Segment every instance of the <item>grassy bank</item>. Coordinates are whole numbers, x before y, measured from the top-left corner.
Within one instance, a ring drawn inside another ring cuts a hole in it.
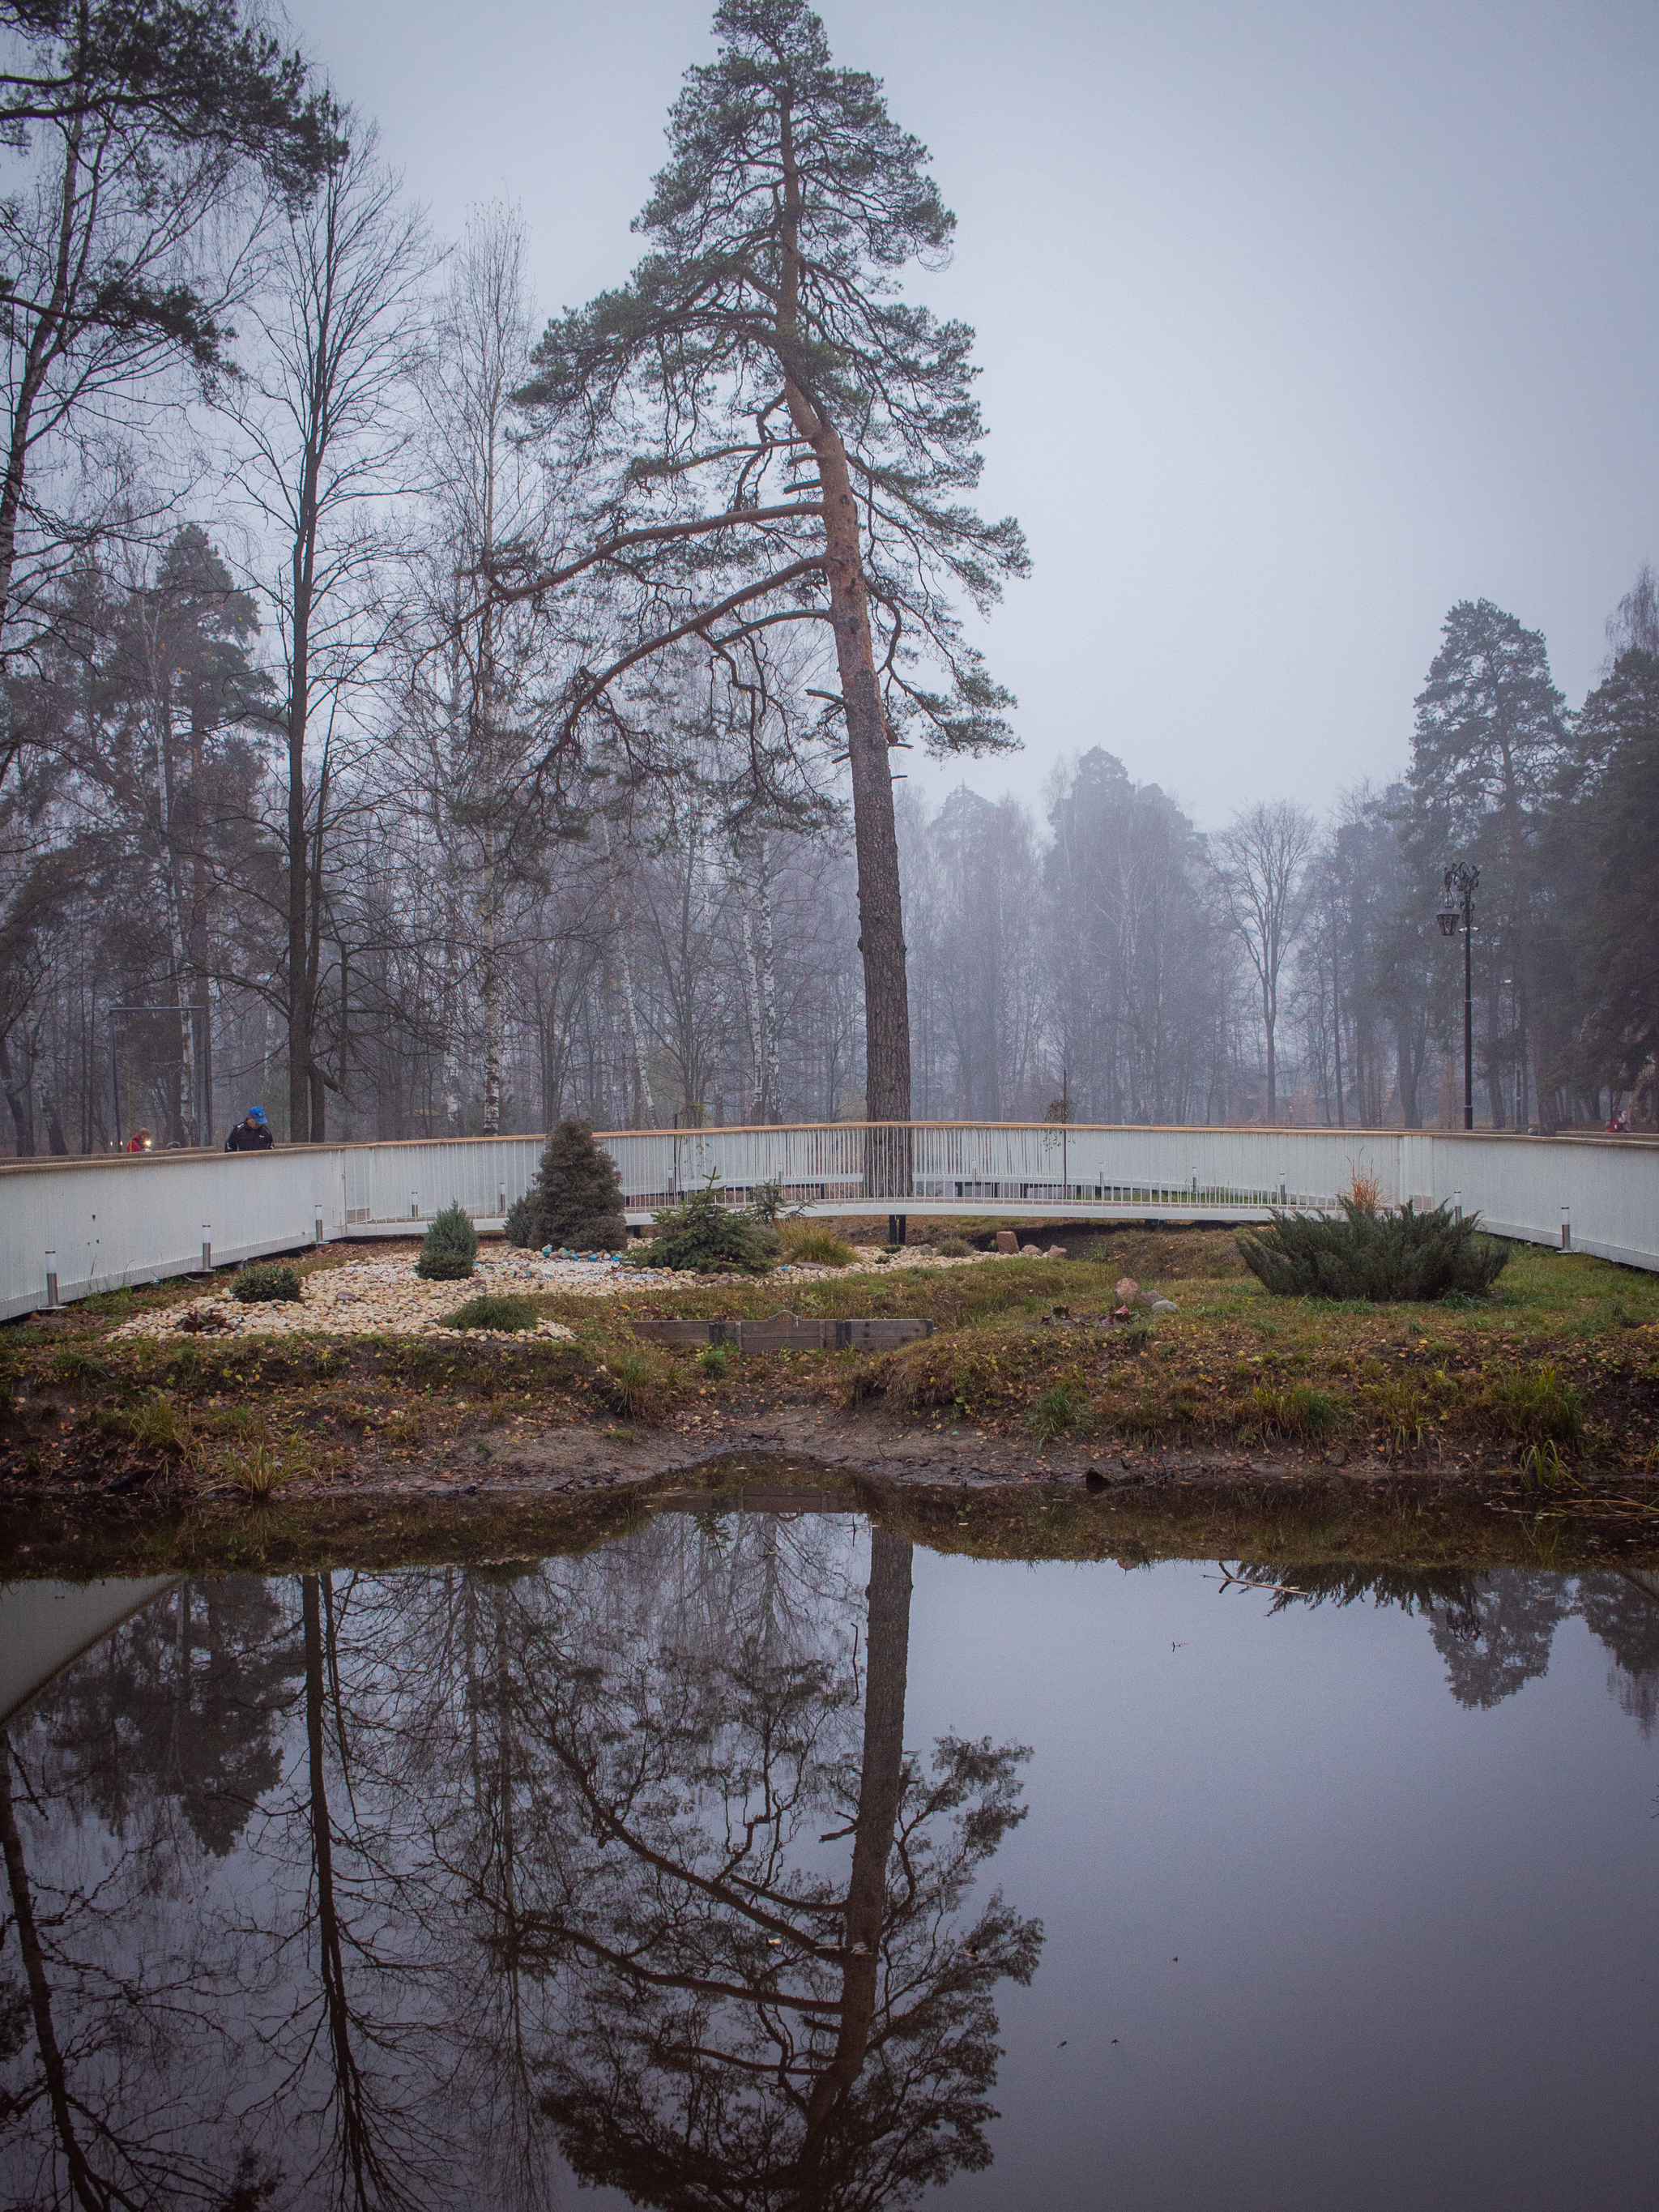
[[[1490,1299],[1435,1306],[1336,1304],[1272,1298],[1243,1267],[1231,1232],[1196,1230],[1076,1231],[1063,1260],[1006,1259],[944,1272],[893,1264],[833,1281],[805,1276],[664,1289],[647,1283],[605,1299],[548,1293],[535,1302],[574,1330],[572,1343],[313,1337],[119,1340],[112,1333],[137,1310],[190,1300],[191,1285],[120,1293],[0,1331],[0,1497],[275,1497],[294,1485],[346,1485],[515,1437],[587,1424],[608,1436],[687,1431],[710,1442],[780,1407],[823,1407],[911,1437],[993,1437],[1026,1454],[1034,1474],[1057,1447],[1102,1455],[1210,1449],[1247,1454],[1291,1446],[1323,1465],[1361,1460],[1422,1476],[1481,1469],[1559,1500],[1584,1486],[1641,1490],[1659,1474],[1659,1279],[1583,1257],[1519,1247]],[[639,1344],[629,1324],[641,1317],[763,1317],[785,1307],[804,1315],[915,1316],[934,1322],[933,1336],[893,1354],[811,1352],[738,1358]],[[1173,1297],[1179,1310],[1121,1328],[1109,1324],[1116,1279],[1127,1273]]]

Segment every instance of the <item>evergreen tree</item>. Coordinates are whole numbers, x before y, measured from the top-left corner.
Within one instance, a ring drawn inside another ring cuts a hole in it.
[[[453,1203],[436,1214],[426,1234],[416,1265],[416,1274],[426,1280],[450,1280],[471,1278],[479,1241],[470,1218],[459,1203]]]
[[[528,1216],[514,1225],[529,1228],[529,1242],[582,1251],[621,1249],[628,1241],[620,1176],[613,1159],[597,1144],[591,1127],[586,1121],[567,1118],[553,1131],[543,1155],[536,1180],[527,1197]]]
[[[0,76],[0,142],[24,160],[26,173],[0,196],[0,277],[8,305],[0,335],[8,376],[0,420],[0,643],[15,654],[45,578],[89,535],[85,517],[50,512],[41,498],[41,463],[61,441],[73,447],[82,422],[103,425],[117,393],[124,404],[159,373],[183,361],[209,376],[228,366],[228,312],[239,276],[215,281],[210,256],[195,252],[203,227],[227,216],[238,174],[252,164],[286,198],[301,199],[341,150],[332,101],[308,85],[306,64],[228,0],[0,0],[0,27],[9,34],[6,70]],[[16,759],[15,740],[0,748],[0,776]]]
[[[1571,762],[1562,696],[1552,680],[1545,639],[1487,600],[1459,602],[1449,613],[1426,686],[1419,697],[1404,829],[1407,850],[1426,890],[1446,865],[1462,861],[1480,867],[1481,880],[1474,950],[1477,991],[1483,1000],[1486,1073],[1493,1127],[1505,1125],[1505,1061],[1516,1061],[1538,1091],[1540,1119],[1552,1118],[1539,1073],[1553,1060],[1562,1040],[1551,1035],[1541,1001],[1541,953],[1548,917],[1535,848],[1543,823]]]
[[[1583,1087],[1634,1087],[1659,1050],[1659,653],[1632,648],[1620,658],[1611,676],[1588,698],[1576,732],[1587,755],[1605,763],[1566,833],[1575,847],[1589,837],[1590,865],[1585,872],[1583,908],[1574,933],[1581,1018],[1566,1063]]]
[[[1001,714],[1010,702],[964,640],[944,586],[955,586],[982,611],[1027,560],[1015,522],[988,524],[960,501],[981,471],[969,331],[896,297],[896,272],[945,252],[955,223],[923,169],[926,150],[890,119],[876,79],[833,66],[820,21],[799,0],[726,0],[715,17],[719,60],[691,70],[670,119],[671,157],[639,222],[653,248],[625,285],[550,325],[534,356],[539,374],[521,396],[562,441],[573,468],[605,477],[584,549],[566,566],[513,583],[510,596],[531,596],[596,572],[611,592],[633,591],[630,633],[608,665],[580,670],[565,701],[556,750],[572,750],[585,716],[619,711],[613,686],[646,658],[695,638],[719,667],[763,691],[772,678],[763,643],[775,625],[829,629],[852,781],[865,983],[869,1119],[906,1120],[911,1112],[908,994],[889,747],[913,727],[936,752],[981,752],[1012,743]],[[919,655],[944,672],[945,690],[931,690],[918,673]]]

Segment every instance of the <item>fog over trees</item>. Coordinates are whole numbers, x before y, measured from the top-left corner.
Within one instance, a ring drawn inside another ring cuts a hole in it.
[[[161,1144],[212,1143],[256,1100],[284,1140],[537,1131],[574,1112],[605,1127],[864,1117],[1438,1125],[1460,1101],[1461,951],[1435,925],[1447,865],[1480,868],[1474,953],[1476,1112],[1498,1128],[1599,1121],[1620,1103],[1653,1124],[1659,996],[1653,869],[1659,817],[1659,594],[1645,566],[1610,621],[1603,680],[1576,705],[1554,686],[1544,637],[1480,597],[1449,610],[1389,787],[1358,787],[1322,821],[1262,769],[1261,800],[1212,834],[1086,728],[1042,790],[993,803],[963,784],[932,805],[891,763],[1005,749],[1012,708],[961,629],[1025,562],[1017,524],[981,519],[970,331],[932,319],[908,282],[949,247],[953,220],[872,79],[836,66],[799,0],[728,0],[716,64],[690,73],[641,227],[647,255],[618,289],[543,327],[525,286],[526,216],[481,206],[458,241],[434,239],[361,115],[220,1],[206,9],[5,11],[6,463],[0,490],[0,1149],[16,1156],[100,1152],[145,1125]]]

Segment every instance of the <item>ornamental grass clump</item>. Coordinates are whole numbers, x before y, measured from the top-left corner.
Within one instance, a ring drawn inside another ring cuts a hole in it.
[[[627,1265],[694,1272],[767,1273],[777,1260],[778,1234],[759,1222],[749,1208],[728,1208],[720,1202],[712,1176],[707,1188],[690,1194],[678,1204],[657,1209],[652,1241],[641,1253],[629,1255]]]
[[[1432,1301],[1453,1294],[1485,1295],[1509,1261],[1507,1248],[1477,1234],[1479,1215],[1455,1218],[1445,1205],[1421,1213],[1410,1203],[1388,1212],[1345,1195],[1342,1219],[1273,1210],[1272,1227],[1237,1239],[1238,1249],[1249,1269],[1273,1295],[1379,1303]]]
[[[597,1368],[591,1384],[597,1397],[609,1410],[648,1425],[663,1419],[678,1395],[678,1380],[672,1367],[653,1347],[632,1345],[613,1353]]]
[[[250,1304],[273,1302],[299,1302],[303,1296],[298,1271],[289,1265],[256,1263],[241,1267],[234,1278],[231,1285],[232,1295],[240,1303]]]
[[[823,1222],[795,1221],[785,1224],[778,1232],[782,1257],[792,1263],[813,1264],[838,1267],[852,1265],[856,1257],[854,1249]]]
[[[471,1279],[478,1248],[477,1235],[470,1219],[459,1203],[453,1203],[435,1215],[426,1234],[415,1271],[422,1279],[434,1281]]]

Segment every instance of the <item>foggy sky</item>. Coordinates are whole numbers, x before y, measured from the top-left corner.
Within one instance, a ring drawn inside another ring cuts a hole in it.
[[[1459,597],[1490,597],[1547,635],[1557,681],[1576,705],[1601,669],[1606,617],[1659,540],[1655,430],[1659,11],[1633,0],[1110,0],[1093,7],[1062,0],[823,0],[836,59],[883,76],[895,118],[924,139],[960,230],[952,268],[911,279],[912,295],[976,326],[989,440],[982,506],[1021,517],[1035,559],[985,636],[994,672],[1019,695],[1024,755],[917,778],[933,796],[957,781],[1036,800],[1055,760],[1100,743],[1180,797],[1206,828],[1255,797],[1291,795],[1322,808],[1346,786],[1402,772],[1413,713],[1447,607]],[[713,58],[706,0],[611,0],[596,8],[511,0],[289,0],[296,31],[341,94],[380,120],[384,150],[452,237],[471,204],[499,198],[522,208],[542,315],[623,279],[641,250],[629,227],[664,155],[663,122],[685,65]]]

